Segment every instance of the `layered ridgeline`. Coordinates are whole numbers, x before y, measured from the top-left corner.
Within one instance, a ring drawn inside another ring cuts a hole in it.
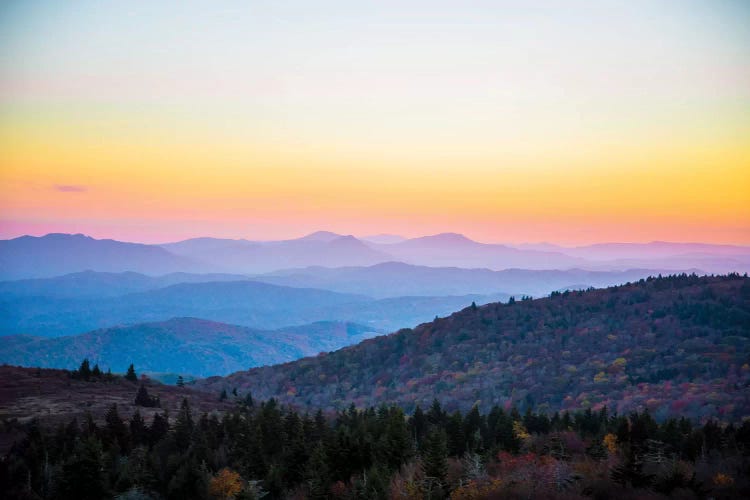
[[[124,373],[131,362],[143,372],[153,374],[166,373],[199,376],[222,375],[252,367],[286,362],[351,345],[378,334],[367,327],[351,323],[323,322],[271,331],[266,331],[192,318],[177,318],[163,322],[141,324],[103,329],[83,334],[56,338],[42,338],[27,336],[4,336],[0,349],[0,363],[31,367],[75,369],[84,357],[97,364],[104,370],[109,369],[116,373]]]
[[[548,295],[552,292],[573,289],[599,288],[621,284],[660,274],[674,274],[666,270],[648,269],[631,269],[624,271],[590,271],[581,269],[549,270],[509,269],[498,271],[487,269],[467,269],[455,267],[435,267],[419,266],[397,262],[389,262],[365,267],[340,267],[336,268],[314,267],[282,270],[252,277],[256,280],[285,286],[319,288],[345,293],[362,294],[379,298],[406,296],[451,296],[471,294],[491,294],[502,292],[516,296],[529,295],[537,297]]]
[[[48,337],[76,334],[96,329],[120,325],[162,321],[176,317],[193,317],[262,329],[276,329],[292,325],[303,325],[320,321],[340,321],[360,323],[373,330],[388,331],[417,324],[462,308],[474,301],[482,303],[508,299],[508,294],[448,296],[444,297],[399,297],[377,300],[368,296],[342,293],[319,289],[288,287],[224,276],[224,281],[187,282],[125,294],[127,287],[120,287],[121,293],[115,292],[116,286],[98,296],[83,292],[75,283],[80,281],[79,273],[57,278],[0,283],[0,335],[23,334]],[[100,289],[102,285],[87,272],[90,293]],[[147,277],[147,285],[163,280]],[[131,273],[124,273],[126,280],[133,281]],[[113,275],[106,275],[104,281],[111,281]],[[194,281],[197,275],[180,275],[189,277]]]
[[[750,270],[750,247],[723,245],[670,243],[626,244],[611,243],[573,248],[566,248],[548,244],[512,246],[477,242],[459,234],[446,233],[409,239],[366,240],[328,232],[317,232],[301,238],[278,241],[259,241],[206,238],[199,238],[161,245],[150,245],[109,240],[99,240],[80,234],[51,234],[41,237],[25,236],[9,240],[0,240],[0,280],[49,277],[88,270],[104,272],[134,271],[151,275],[159,275],[172,272],[261,274],[282,269],[316,266],[334,267],[351,266],[363,267],[395,261],[417,265],[437,267],[483,268],[498,270],[516,268],[537,270],[574,269],[620,271],[630,269],[666,269],[676,272],[692,269],[699,269],[709,273],[744,272]]]
[[[545,408],[552,410],[608,407],[621,413],[638,408],[649,409],[654,415],[725,416],[734,420],[750,414],[750,279],[736,275],[720,277],[683,276],[658,278],[601,290],[555,294],[549,298],[469,307],[448,317],[330,353],[277,366],[261,368],[197,382],[197,387],[218,393],[223,389],[236,389],[262,399],[273,397],[293,405],[341,409],[352,403],[361,407],[382,402],[400,403],[407,411],[438,398],[448,409],[467,409],[476,404],[485,409],[494,405]]]

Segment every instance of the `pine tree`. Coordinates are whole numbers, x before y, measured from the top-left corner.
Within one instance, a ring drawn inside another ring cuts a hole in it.
[[[412,442],[403,412],[400,408],[391,408],[386,417],[386,426],[377,444],[377,454],[379,461],[392,470],[396,470],[410,457],[412,448],[411,445]]]
[[[129,426],[131,439],[133,446],[139,446],[148,443],[148,428],[138,409],[136,409],[130,421]]]
[[[183,399],[180,410],[176,418],[174,430],[175,439],[179,448],[184,450],[189,446],[194,426],[190,407],[186,398]]]
[[[135,382],[138,380],[137,375],[134,368],[134,365],[131,363],[128,368],[125,377],[125,379],[130,381]]]
[[[166,413],[162,414],[155,413],[153,417],[152,424],[148,427],[149,440],[151,444],[154,444],[161,440],[169,431],[170,427],[169,426],[168,416]]]
[[[138,406],[147,407],[160,407],[160,402],[158,397],[150,396],[144,384],[139,387],[134,403]]]
[[[429,423],[433,426],[442,426],[445,418],[445,414],[441,407],[439,401],[435,398],[433,401],[429,410],[427,413],[427,419]]]
[[[122,452],[126,452],[129,447],[129,436],[128,429],[120,417],[117,408],[117,404],[113,404],[108,410],[105,416],[105,420],[106,424],[105,429],[105,434],[107,442],[112,445],[117,445]]]
[[[100,378],[102,375],[102,373],[100,369],[98,364],[95,364],[90,375],[95,378]]]
[[[106,489],[102,443],[95,437],[91,436],[80,441],[71,457],[63,466],[62,479],[60,486],[60,498],[66,498],[88,500],[96,500],[108,497]]]
[[[416,440],[417,446],[420,446],[424,439],[427,429],[427,419],[423,411],[419,405],[417,405],[409,421],[412,437]]]
[[[185,383],[183,378],[180,374],[177,379],[176,385],[179,387],[184,387]]]
[[[81,364],[77,372],[78,373],[78,377],[84,380],[88,381],[91,376],[91,372],[89,360],[86,357]]]
[[[431,478],[441,486],[445,484],[448,466],[447,461],[448,452],[446,440],[446,436],[444,431],[435,429],[428,436],[425,445],[425,450],[422,459],[422,465],[424,474],[427,478]]]
[[[460,412],[456,411],[449,417],[445,427],[445,431],[447,435],[447,440],[448,454],[451,456],[455,456],[459,457],[463,455],[466,450],[466,438],[463,427],[463,419]]]
[[[328,485],[330,481],[328,465],[328,461],[325,450],[322,444],[319,444],[313,451],[306,470],[305,477],[309,490],[309,499],[324,499],[328,498]]]

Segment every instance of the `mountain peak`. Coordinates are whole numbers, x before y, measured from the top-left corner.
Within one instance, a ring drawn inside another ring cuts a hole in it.
[[[24,236],[20,238],[33,238],[47,240],[95,240],[94,238],[84,234],[80,233],[49,233],[45,235],[37,237],[31,236]]]
[[[307,241],[314,241],[329,242],[343,237],[343,235],[328,231],[316,231],[300,238],[298,240]]]
[[[476,243],[476,242],[459,233],[446,232],[433,235],[425,236],[420,238],[416,238],[417,240],[430,241],[444,243]]]

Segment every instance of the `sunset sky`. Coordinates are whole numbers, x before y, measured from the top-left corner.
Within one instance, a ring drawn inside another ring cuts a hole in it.
[[[750,2],[740,0],[606,1],[290,1],[226,2],[9,1],[0,3],[0,238],[55,232],[75,232],[130,241],[161,242],[199,236],[268,239],[294,237],[319,229],[362,235],[387,232],[411,236],[450,231],[491,242],[691,241],[750,244]]]

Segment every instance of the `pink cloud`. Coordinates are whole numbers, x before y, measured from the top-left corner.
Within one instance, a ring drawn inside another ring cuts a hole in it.
[[[55,191],[66,193],[76,193],[85,192],[89,189],[85,186],[81,185],[65,185],[57,184],[53,186]]]

